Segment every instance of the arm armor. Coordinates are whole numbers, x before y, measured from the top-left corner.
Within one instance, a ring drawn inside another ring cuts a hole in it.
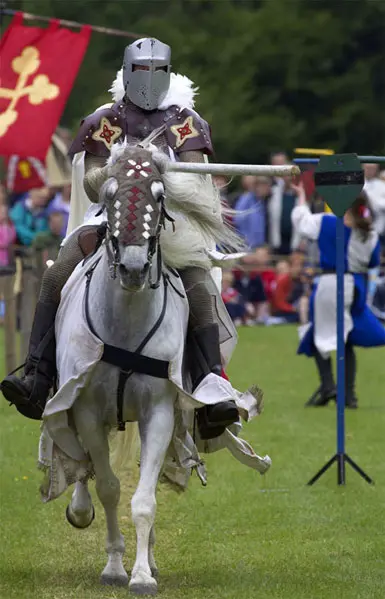
[[[87,195],[91,202],[95,203],[99,203],[99,190],[108,177],[106,163],[106,159],[102,157],[98,157],[86,152],[84,161],[85,173],[83,185]]]

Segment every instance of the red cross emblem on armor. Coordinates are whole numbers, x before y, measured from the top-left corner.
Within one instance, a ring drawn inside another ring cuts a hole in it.
[[[195,128],[193,124],[193,117],[189,115],[181,125],[174,125],[169,128],[176,137],[176,149],[183,145],[186,140],[192,138],[199,136],[199,132]]]
[[[92,139],[103,142],[106,147],[110,150],[113,144],[120,136],[122,132],[121,128],[117,126],[113,126],[110,122],[106,117],[102,117],[100,123],[99,129],[98,129],[92,134]]]

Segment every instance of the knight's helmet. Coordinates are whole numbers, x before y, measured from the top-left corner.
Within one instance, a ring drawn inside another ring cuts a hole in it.
[[[125,48],[123,63],[123,82],[126,96],[136,105],[146,110],[153,110],[158,108],[165,97],[168,91],[170,85],[171,57],[171,50],[169,46],[153,38],[141,38]]]

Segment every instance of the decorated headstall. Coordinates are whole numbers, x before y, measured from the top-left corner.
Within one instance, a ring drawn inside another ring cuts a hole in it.
[[[160,170],[154,161],[151,152],[139,146],[125,148],[120,155],[109,167],[109,179],[104,183],[103,196],[107,213],[108,227],[108,238],[112,247],[111,273],[115,279],[116,270],[120,262],[120,246],[143,245],[148,241],[148,260],[150,285],[156,288],[159,284],[161,273],[161,255],[159,243],[160,231],[165,225],[165,220],[174,221],[166,212],[164,204],[164,187]],[[156,281],[152,280],[152,261],[158,249]]]

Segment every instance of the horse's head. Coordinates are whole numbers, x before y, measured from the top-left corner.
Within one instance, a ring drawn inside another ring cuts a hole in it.
[[[151,152],[139,146],[120,146],[114,148],[109,159],[108,178],[102,187],[100,194],[100,201],[105,205],[107,212],[109,236],[114,252],[114,260],[122,288],[131,291],[140,291],[144,286],[151,267],[152,259],[157,249],[160,230],[164,216],[164,187],[162,181],[161,166],[155,161]]]

